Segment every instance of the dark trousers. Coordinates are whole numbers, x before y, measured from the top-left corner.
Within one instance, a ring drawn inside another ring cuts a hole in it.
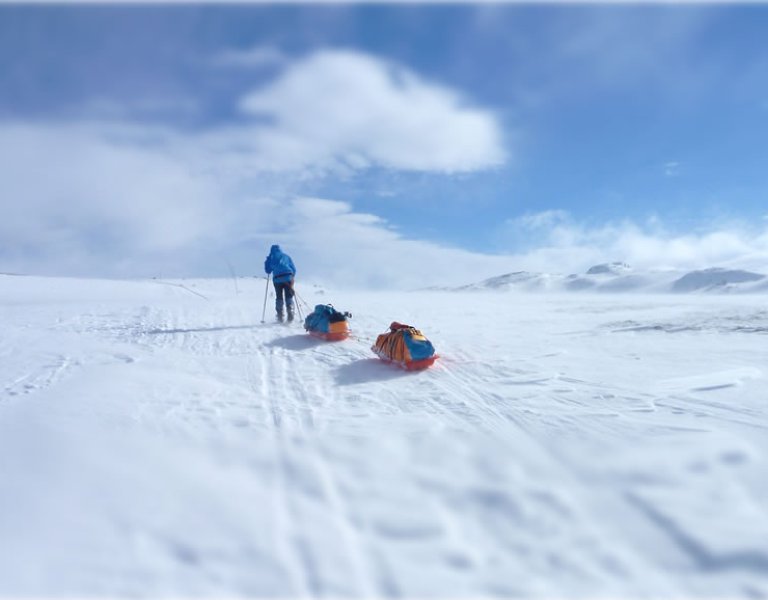
[[[294,299],[295,291],[294,293],[292,282],[282,282],[284,283],[273,282],[274,284],[276,295],[276,311],[279,316],[283,316],[283,307],[285,303],[289,317],[293,315],[294,307]],[[283,298],[284,295],[285,301]]]

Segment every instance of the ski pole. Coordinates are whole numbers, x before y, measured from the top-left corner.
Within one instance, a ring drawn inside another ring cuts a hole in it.
[[[310,307],[308,303],[296,293],[296,298],[305,305],[305,306],[308,310]],[[298,305],[298,302],[297,303]]]
[[[261,323],[265,323],[265,316],[267,299],[268,291],[269,281],[271,274],[268,274],[268,276],[266,280],[266,285],[265,289],[264,302],[263,311]]]
[[[295,289],[295,283],[293,283],[292,286],[292,290],[294,294],[295,300],[296,300],[295,304],[298,314],[299,318],[303,323],[303,317],[301,309],[300,299]]]
[[[299,302],[296,303],[297,310],[299,317],[300,321],[302,321],[303,323],[304,318],[302,313],[301,306]]]

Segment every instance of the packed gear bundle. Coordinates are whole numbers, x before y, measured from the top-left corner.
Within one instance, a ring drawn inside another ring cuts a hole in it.
[[[339,312],[330,304],[324,305],[320,304],[315,306],[314,311],[305,318],[304,325],[305,330],[312,336],[329,341],[339,341],[347,338],[350,332],[347,320],[353,316],[348,312]]]
[[[409,325],[393,322],[390,326],[390,331],[378,336],[376,342],[371,348],[382,360],[394,363],[407,370],[418,370],[425,369],[432,365],[438,357],[432,344],[420,331]]]

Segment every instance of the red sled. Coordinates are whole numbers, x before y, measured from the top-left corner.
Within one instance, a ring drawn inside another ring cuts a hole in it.
[[[394,360],[380,356],[378,357],[385,362],[396,365],[397,366],[408,371],[418,371],[428,369],[439,357],[439,355],[433,355],[431,357],[419,360],[411,361],[402,361]]]
[[[344,331],[340,332],[322,332],[310,330],[308,332],[310,336],[327,341],[340,341],[344,340],[348,338],[350,333],[349,330]]]

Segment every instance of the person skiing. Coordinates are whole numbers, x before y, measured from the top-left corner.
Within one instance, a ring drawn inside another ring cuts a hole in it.
[[[284,303],[287,310],[287,318],[288,322],[292,322],[294,317],[294,299],[295,293],[293,288],[296,269],[294,264],[290,256],[282,251],[279,245],[271,245],[270,252],[265,261],[264,269],[267,274],[272,274],[276,295],[276,306],[277,320],[283,323],[283,309]]]

